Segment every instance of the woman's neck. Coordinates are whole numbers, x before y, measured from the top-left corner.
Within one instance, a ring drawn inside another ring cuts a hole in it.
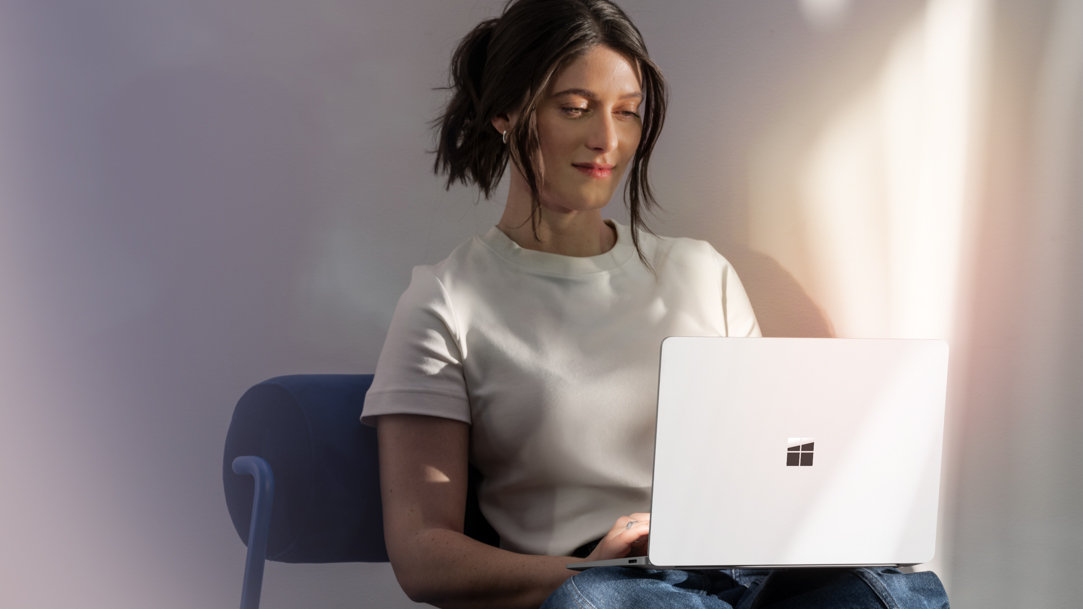
[[[536,229],[529,215],[511,214],[506,210],[497,227],[522,248],[556,254],[579,257],[595,256],[606,252],[613,248],[617,240],[615,228],[602,218],[600,211],[556,213],[542,208]]]
[[[594,256],[607,252],[615,246],[617,240],[616,229],[604,220],[600,209],[576,210],[552,209],[543,205],[538,208],[537,223],[532,221],[529,196],[510,192],[504,212],[497,227],[522,248],[567,256],[584,257]]]

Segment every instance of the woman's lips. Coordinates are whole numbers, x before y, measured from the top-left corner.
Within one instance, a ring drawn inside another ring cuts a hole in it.
[[[593,178],[598,178],[598,179],[610,177],[615,166],[614,165],[587,163],[574,163],[573,166],[579,171]]]

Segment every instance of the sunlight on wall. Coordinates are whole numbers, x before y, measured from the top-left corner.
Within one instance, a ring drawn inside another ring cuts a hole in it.
[[[968,302],[971,280],[965,270],[972,266],[980,211],[976,175],[980,169],[985,79],[991,19],[987,0],[930,0],[903,25],[883,36],[853,37],[834,66],[812,66],[817,78],[794,93],[786,111],[767,127],[752,161],[749,247],[769,255],[790,272],[825,313],[838,337],[944,338],[958,344],[967,330],[956,303]],[[824,36],[846,35],[846,18],[830,11],[856,9],[843,3],[802,1],[810,26]],[[937,558],[927,566],[950,582],[953,523],[945,517],[953,500],[949,495],[943,504]],[[945,488],[953,488],[955,449],[945,446]],[[958,348],[951,353],[953,370],[966,370],[966,351]],[[825,19],[842,25],[824,28]]]
[[[984,0],[932,0],[911,26],[897,34],[874,77],[856,81],[856,90],[833,90],[837,103],[830,104],[817,125],[803,129],[815,133],[809,141],[792,141],[793,136],[775,136],[761,163],[769,165],[780,156],[789,159],[791,187],[763,194],[774,201],[754,205],[750,228],[750,246],[775,257],[793,272],[828,314],[839,336],[951,337],[953,316],[960,285],[959,271],[968,238],[968,177],[974,160],[971,154],[977,120],[973,95],[980,83],[982,48],[986,35]],[[778,233],[778,215],[787,214],[790,237]]]
[[[798,4],[809,24],[818,29],[825,30],[833,29],[843,21],[852,4],[852,0],[799,0]]]

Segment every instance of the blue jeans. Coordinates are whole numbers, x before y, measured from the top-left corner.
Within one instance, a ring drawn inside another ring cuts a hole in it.
[[[866,609],[880,608],[901,609],[947,609],[949,605],[945,589],[936,575],[930,572],[906,574],[891,568],[765,570],[759,569],[695,570],[650,570],[613,567],[589,569],[572,577],[543,604],[542,609],[630,609],[641,607],[676,609]]]

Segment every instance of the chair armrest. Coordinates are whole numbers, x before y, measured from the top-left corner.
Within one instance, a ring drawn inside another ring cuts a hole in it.
[[[233,472],[239,475],[246,474],[252,476],[254,484],[254,495],[248,539],[248,546],[241,603],[241,609],[255,609],[259,607],[271,513],[274,496],[274,478],[270,465],[260,457],[248,455],[236,457],[232,463]]]

